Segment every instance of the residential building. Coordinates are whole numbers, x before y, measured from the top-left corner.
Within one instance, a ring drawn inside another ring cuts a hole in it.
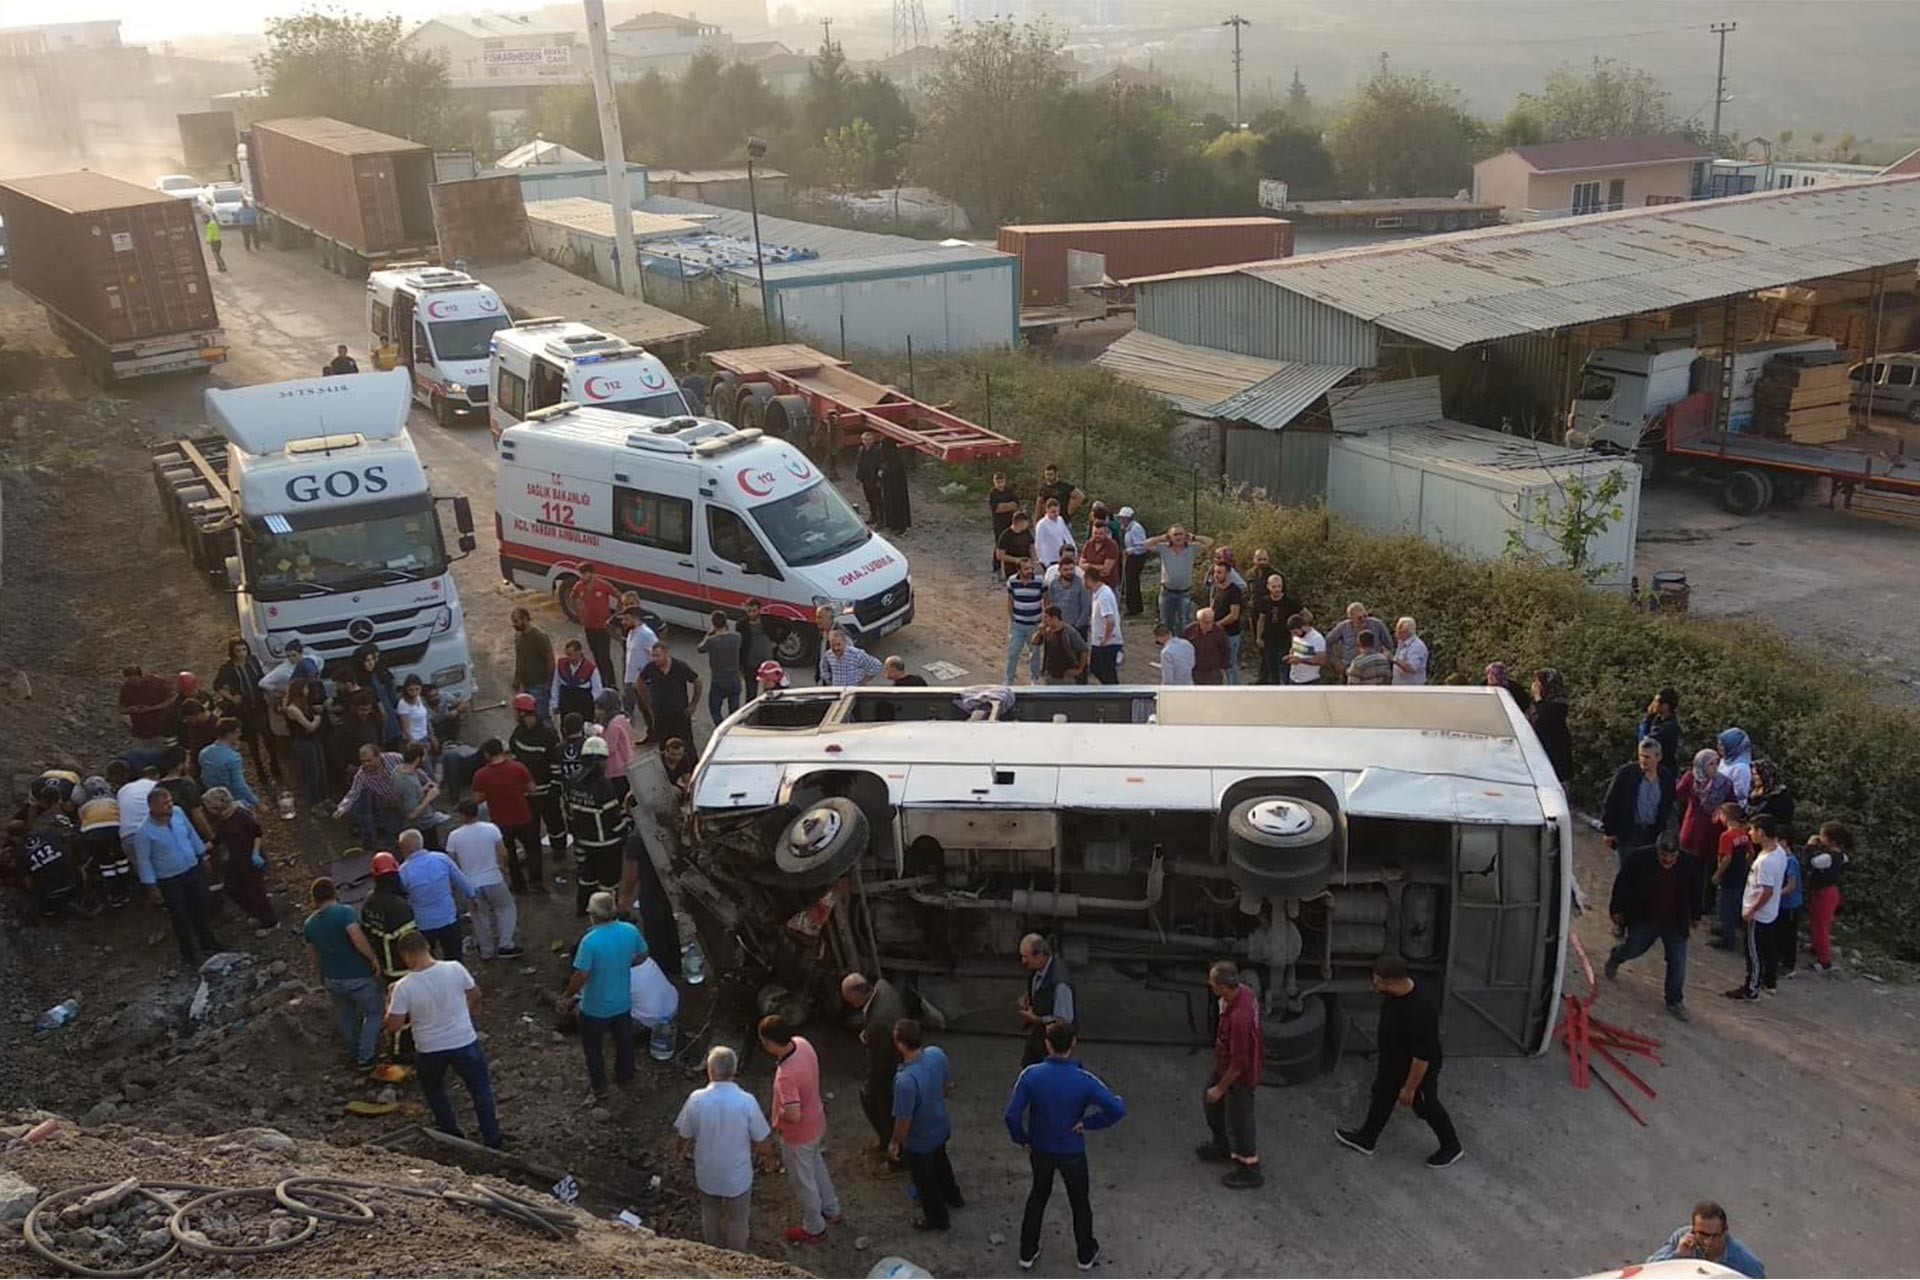
[[[403,42],[410,50],[437,55],[446,65],[450,84],[456,91],[540,87],[583,80],[587,73],[586,51],[575,32],[561,25],[537,21],[525,15],[488,13],[464,15],[444,15],[426,21],[407,35]]]
[[[808,55],[789,52],[775,52],[755,59],[740,59],[744,61],[752,61],[759,70],[765,83],[776,92],[784,96],[794,94],[807,83],[812,59]]]
[[[1703,172],[1713,157],[1706,149],[1683,138],[1664,135],[1634,138],[1578,140],[1510,148],[1473,166],[1472,203],[1500,206],[1509,222],[1572,216],[1690,200],[1701,187]]]
[[[616,75],[637,77],[653,70],[667,76],[682,72],[697,53],[708,49],[726,57],[732,50],[732,38],[719,26],[695,16],[683,16],[653,10],[614,25],[609,32],[609,49]]]

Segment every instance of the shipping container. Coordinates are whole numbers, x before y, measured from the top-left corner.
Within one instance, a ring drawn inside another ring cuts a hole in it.
[[[435,236],[445,265],[463,262],[471,266],[515,261],[530,255],[529,232],[519,176],[508,174],[437,183],[431,189]]]
[[[202,179],[223,180],[228,179],[235,157],[237,134],[233,112],[229,110],[179,113],[176,118],[182,146],[182,156],[187,170]]]
[[[430,188],[435,178],[434,154],[429,147],[327,118],[313,117],[261,122],[251,129],[247,154],[254,193],[262,210],[265,228],[282,247],[294,247],[308,236],[317,243],[323,265],[346,274],[363,275],[373,265],[427,254],[435,244]]]
[[[1060,306],[1069,302],[1067,253],[1072,250],[1105,255],[1105,275],[1116,280],[1288,257],[1293,252],[1293,231],[1289,222],[1265,217],[1048,224],[1002,227],[998,237],[998,248],[1021,258],[1021,307]]]
[[[100,381],[205,366],[226,358],[193,206],[167,194],[102,174],[82,171],[8,180],[0,185],[0,212],[8,231],[15,287],[47,308],[52,328],[72,346],[90,375]]]

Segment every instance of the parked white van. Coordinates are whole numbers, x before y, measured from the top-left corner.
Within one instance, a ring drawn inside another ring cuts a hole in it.
[[[377,368],[405,367],[410,373],[414,401],[431,409],[440,425],[446,428],[487,411],[489,340],[494,332],[513,323],[498,293],[465,273],[417,263],[369,273],[366,289],[367,320]]]
[[[780,661],[792,665],[811,664],[818,652],[815,608],[830,604],[854,641],[868,646],[911,622],[915,606],[906,556],[871,530],[804,454],[780,440],[709,419],[682,417],[657,422],[565,402],[504,431],[500,439],[496,505],[503,577],[518,586],[551,589],[564,608],[582,562],[593,561],[600,576],[635,592],[666,621],[702,630],[711,610],[741,616],[748,598],[761,599]]]
[[[664,363],[644,349],[582,323],[555,317],[522,321],[493,335],[491,341],[490,380],[493,392],[489,412],[491,431],[497,441],[505,429],[525,419],[530,412],[567,402],[644,417],[663,419],[686,416],[692,412]]]

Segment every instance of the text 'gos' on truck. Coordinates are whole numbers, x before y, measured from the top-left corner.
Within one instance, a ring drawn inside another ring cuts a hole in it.
[[[953,1022],[973,1030],[1007,1030],[1015,952],[1025,932],[1048,934],[1074,974],[1083,1033],[1188,1044],[1207,1031],[1198,1003],[1207,964],[1230,957],[1259,976],[1274,1074],[1304,1080],[1338,1052],[1348,1020],[1370,1000],[1369,966],[1392,951],[1441,991],[1450,1052],[1532,1055],[1548,1045],[1561,979],[1572,880],[1570,811],[1550,765],[1525,719],[1503,691],[1491,689],[1021,688],[1008,708],[971,719],[951,689],[788,690],[759,699],[718,729],[693,779],[690,833],[677,882],[711,960],[774,989],[783,1007],[832,1011],[836,975],[858,966],[909,982]]]

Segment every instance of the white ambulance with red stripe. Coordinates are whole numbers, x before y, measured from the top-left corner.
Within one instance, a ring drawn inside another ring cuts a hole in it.
[[[910,623],[915,608],[906,556],[870,529],[803,453],[779,439],[710,419],[682,417],[658,421],[567,403],[538,411],[500,436],[496,506],[503,577],[518,586],[551,590],[564,603],[582,564],[591,560],[601,577],[632,591],[668,622],[704,632],[708,613],[719,609],[738,619],[748,598],[759,598],[782,663],[809,665],[819,651],[815,609],[829,605],[854,642],[868,646]]]
[[[583,323],[557,318],[525,319],[492,335],[490,425],[495,439],[532,412],[566,402],[638,416],[664,419],[688,415],[690,410],[679,387],[662,361],[642,348]]]

